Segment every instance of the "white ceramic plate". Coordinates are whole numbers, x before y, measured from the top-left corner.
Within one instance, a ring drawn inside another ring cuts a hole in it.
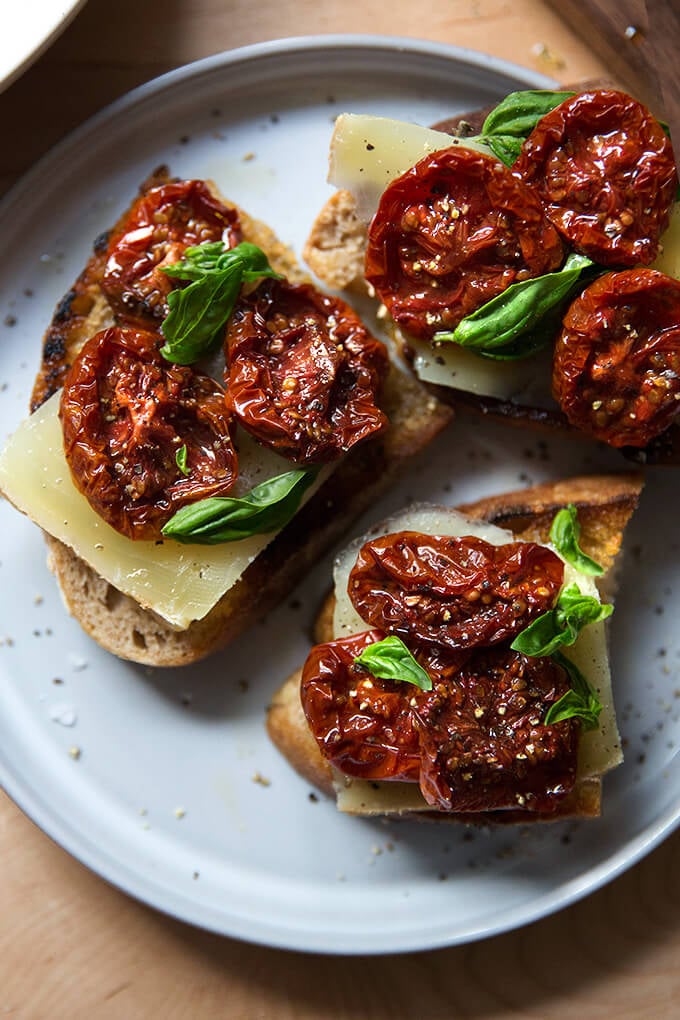
[[[7,506],[0,507],[2,617],[0,621],[0,764],[7,791],[48,834],[101,875],[147,903],[206,928],[270,945],[317,951],[371,953],[416,949],[471,940],[527,922],[576,899],[631,864],[672,829],[678,819],[678,643],[670,628],[679,606],[674,586],[675,472],[651,472],[647,492],[632,526],[623,588],[613,623],[613,661],[627,763],[606,781],[604,818],[596,822],[496,831],[358,820],[341,816],[291,771],[265,738],[263,712],[272,692],[306,655],[310,621],[330,575],[330,556],[284,606],[223,653],[194,668],[162,671],[122,663],[101,651],[63,611],[37,530]],[[138,90],[90,122],[41,162],[4,202],[0,282],[0,435],[4,437],[25,413],[44,328],[54,305],[84,263],[92,239],[115,219],[146,174],[162,160],[180,175],[214,177],[223,190],[300,249],[309,224],[329,191],[324,179],[331,120],[342,109],[400,116],[428,124],[452,112],[483,106],[515,87],[544,85],[546,79],[481,55],[426,43],[346,37],[279,42],[234,52],[192,65]],[[616,454],[576,442],[540,443],[534,435],[475,421],[457,423],[370,516],[379,518],[413,498],[456,502],[579,471],[623,466]]]
[[[0,91],[7,87],[34,61],[39,57],[50,44],[66,27],[78,11],[84,4],[86,0],[25,0],[17,4],[13,4],[0,37]]]

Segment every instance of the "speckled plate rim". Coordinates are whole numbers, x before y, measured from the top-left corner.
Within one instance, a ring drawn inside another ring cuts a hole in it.
[[[529,87],[544,88],[555,84],[549,78],[525,68],[479,52],[433,42],[395,37],[358,35],[333,35],[282,39],[232,50],[180,67],[133,90],[85,122],[38,162],[0,202],[1,216],[27,195],[36,181],[111,120],[115,119],[149,98],[208,73],[276,55],[291,55],[297,52],[351,50],[368,53],[372,51],[401,52],[427,60],[434,58],[505,76]],[[211,931],[272,947],[306,951],[347,954],[347,944],[321,943],[317,934],[287,929],[280,923],[264,924],[240,918],[238,925],[225,926],[223,915],[157,883],[147,874],[142,875],[70,826],[67,815],[43,798],[4,757],[0,749],[0,783],[17,805],[52,839],[84,865],[122,891],[167,914]],[[680,799],[606,859],[571,880],[516,907],[497,913],[492,920],[470,926],[465,932],[455,932],[440,925],[426,938],[393,932],[389,945],[362,945],[353,951],[376,954],[424,950],[469,942],[505,932],[542,918],[571,904],[618,876],[657,846],[680,824]]]

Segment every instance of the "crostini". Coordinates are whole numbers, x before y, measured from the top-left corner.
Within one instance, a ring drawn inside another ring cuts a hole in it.
[[[397,474],[406,459],[424,448],[451,418],[451,412],[394,363],[345,302],[321,293],[309,283],[290,251],[263,225],[202,181],[177,181],[161,166],[112,230],[98,239],[84,271],[60,303],[46,333],[29,418],[15,431],[0,456],[0,490],[17,507],[45,531],[51,565],[68,610],[103,647],[123,658],[154,665],[179,665],[193,662],[224,645],[275,605]]]
[[[268,712],[268,731],[275,745],[302,776],[336,800],[340,811],[362,815],[412,815],[480,823],[548,820],[600,814],[601,777],[622,760],[608,663],[605,621],[611,612],[612,581],[625,527],[637,504],[642,480],[633,474],[574,478],[482,500],[456,509],[418,505],[375,527],[336,559],[335,588],[318,617],[314,646],[303,668],[288,679],[275,696]]]
[[[484,116],[448,120],[434,130],[374,117],[348,114],[338,118],[331,144],[329,180],[340,189],[317,217],[304,252],[308,263],[325,282],[338,287],[368,287],[381,303],[380,315],[418,374],[439,398],[500,417],[513,424],[543,427],[601,440],[640,462],[680,462],[678,370],[680,366],[680,215],[675,157],[665,127],[635,99],[612,88],[579,92],[513,92]]]

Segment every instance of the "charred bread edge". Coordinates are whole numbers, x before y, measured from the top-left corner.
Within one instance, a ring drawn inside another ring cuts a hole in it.
[[[392,424],[383,436],[352,451],[286,527],[250,565],[240,579],[202,620],[194,621],[185,631],[178,631],[104,580],[68,547],[47,534],[48,563],[57,580],[66,609],[102,647],[122,658],[159,667],[189,664],[221,648],[276,605],[398,474],[404,461],[422,450],[452,418],[453,411],[430,394],[413,377],[393,365],[384,390],[382,404]],[[66,370],[86,339],[112,322],[100,286],[109,234],[98,237],[90,260],[73,287],[60,302],[44,339],[41,367],[30,403],[33,410],[61,386]],[[306,279],[291,250],[279,241],[270,228],[239,210],[244,238],[265,249],[275,269],[296,281]],[[142,185],[141,193],[170,179],[167,167],[159,167]]]
[[[584,476],[552,482],[458,506],[460,511],[470,516],[506,528],[523,540],[547,541],[551,523],[556,512],[570,502],[577,506],[581,528],[581,543],[585,551],[602,563],[609,575],[621,547],[624,529],[638,502],[644,479],[639,473]],[[333,770],[329,762],[323,758],[307,725],[299,697],[301,669],[288,678],[274,696],[268,711],[267,729],[272,742],[300,775],[327,795],[334,796]],[[562,820],[567,817],[592,817],[600,814],[600,779],[585,779],[580,781],[557,813],[548,815],[519,811],[502,811],[479,813],[417,812],[408,817],[426,820],[454,820],[477,824]],[[318,643],[332,639],[332,621],[335,598],[331,592],[318,612],[313,639]]]

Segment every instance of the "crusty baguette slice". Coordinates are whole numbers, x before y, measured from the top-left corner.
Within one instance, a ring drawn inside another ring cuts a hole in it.
[[[364,278],[364,261],[368,235],[367,224],[357,216],[355,198],[349,191],[342,189],[332,195],[316,217],[303,251],[303,257],[314,273],[324,282],[335,289],[345,289],[358,293],[368,293],[368,287]],[[546,431],[564,433],[583,438],[583,433],[571,426],[556,404],[551,408],[535,407],[491,396],[480,395],[461,389],[423,383],[438,399],[455,407],[463,406],[475,412],[501,420],[513,425]],[[672,425],[642,449],[629,448],[623,451],[627,459],[643,464],[680,464],[680,426]],[[457,137],[464,137],[479,133],[490,108],[452,117],[435,124],[432,128]],[[396,329],[393,336],[408,363],[414,359],[407,339]],[[612,82],[600,80],[580,83],[575,89],[611,87]]]
[[[303,258],[317,276],[334,289],[348,289],[363,293],[367,292],[367,285],[364,276],[364,262],[368,235],[367,224],[357,216],[355,198],[348,190],[340,189],[333,194],[316,217],[303,251]]]
[[[409,374],[393,365],[381,401],[392,425],[380,438],[353,449],[283,531],[266,548],[208,614],[184,630],[177,630],[108,583],[63,543],[47,534],[48,564],[56,577],[66,608],[99,644],[119,657],[156,666],[184,665],[196,661],[220,648],[274,607],[398,474],[404,461],[424,448],[452,417],[452,410],[424,390]],[[30,403],[34,410],[61,386],[67,370],[87,338],[113,322],[100,287],[109,235],[101,235],[86,268],[59,305],[44,338],[41,366]],[[279,241],[270,228],[238,208],[244,239],[262,247],[276,270],[294,281],[306,279],[291,250]],[[169,180],[168,169],[160,166],[142,186],[142,192]]]
[[[580,542],[585,551],[605,567],[607,586],[611,591],[615,570],[615,561],[621,547],[624,529],[637,504],[642,485],[641,476],[634,474],[580,476],[462,505],[458,509],[473,518],[489,522],[512,531],[519,539],[546,542],[555,513],[570,502],[576,505],[581,526]],[[334,796],[333,769],[320,752],[307,724],[300,702],[301,670],[297,670],[277,691],[268,710],[267,729],[271,740],[298,773],[324,793]],[[600,781],[595,778],[580,781],[555,815],[543,816],[537,813],[517,811],[502,811],[474,814],[459,814],[434,811],[418,812],[418,817],[484,822],[507,822],[594,816],[600,814]],[[332,639],[334,595],[330,594],[321,608],[316,621],[314,640],[320,643]]]

